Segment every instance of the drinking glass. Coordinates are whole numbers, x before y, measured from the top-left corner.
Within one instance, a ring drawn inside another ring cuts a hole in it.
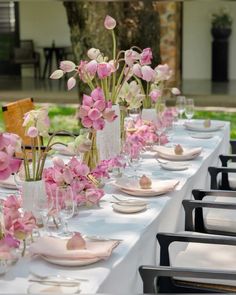
[[[62,236],[71,236],[71,233],[68,228],[68,220],[73,217],[75,209],[74,206],[73,194],[72,190],[70,186],[58,186],[56,190],[56,195],[57,205],[59,212],[64,224],[64,229],[62,233]]]
[[[182,116],[185,110],[186,101],[185,96],[177,96],[176,103],[176,108],[178,112],[179,116],[180,114],[180,119],[182,119]]]
[[[129,110],[129,115],[133,120],[135,122],[135,124],[140,117],[141,115],[141,109],[139,108],[133,108]]]
[[[164,132],[165,132],[167,125],[166,126],[166,121],[162,118],[157,118],[157,120],[155,122],[156,129],[156,133],[158,137],[158,145],[161,145],[161,137]]]
[[[37,220],[37,224],[38,223],[42,222],[45,228],[47,217],[48,219],[48,215],[53,208],[54,206],[54,202],[49,186],[46,190],[46,186],[44,182],[42,185],[42,188],[39,194],[37,194],[33,201],[33,212]]]
[[[186,98],[185,114],[189,122],[191,120],[194,115],[194,100],[191,98],[187,99]]]

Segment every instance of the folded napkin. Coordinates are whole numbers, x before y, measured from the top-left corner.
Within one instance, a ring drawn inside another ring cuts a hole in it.
[[[99,258],[104,259],[110,256],[113,250],[119,243],[119,241],[113,241],[115,240],[109,241],[86,241],[86,249],[67,250],[66,246],[67,242],[67,239],[62,239],[51,237],[46,236],[38,239],[35,243],[31,244],[29,250],[32,255],[40,255],[47,256],[55,258],[68,259],[88,259]]]
[[[150,189],[145,189],[141,188],[138,182],[139,181],[127,180],[126,178],[126,181],[122,180],[119,180],[113,184],[123,191],[131,195],[140,196],[153,196],[165,193],[171,191],[176,187],[179,182],[180,181],[176,179],[168,180],[152,180],[152,185]]]
[[[162,157],[166,159],[173,160],[185,160],[194,158],[194,157],[199,155],[201,153],[202,149],[201,147],[193,148],[189,149],[183,148],[183,153],[180,155],[176,155],[174,149],[176,148],[172,147],[158,146],[154,146],[153,149],[157,152],[158,156]]]
[[[16,189],[17,187],[15,182],[14,177],[12,174],[10,177],[5,180],[0,180],[0,187],[8,188],[12,189]]]

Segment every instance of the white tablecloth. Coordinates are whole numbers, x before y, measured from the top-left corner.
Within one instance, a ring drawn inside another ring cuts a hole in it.
[[[45,274],[53,273],[88,279],[88,281],[81,283],[81,293],[124,293],[128,294],[135,293],[142,293],[142,283],[138,271],[138,267],[143,264],[154,265],[158,259],[158,252],[156,240],[156,233],[159,231],[175,231],[183,229],[183,212],[181,203],[184,198],[191,198],[191,190],[194,188],[209,188],[209,179],[207,169],[209,165],[218,165],[218,155],[222,153],[227,153],[229,146],[229,123],[225,122],[224,128],[220,131],[213,133],[214,137],[210,139],[194,139],[190,137],[186,130],[181,126],[176,127],[171,140],[174,143],[180,143],[184,146],[194,147],[202,146],[203,150],[200,156],[191,162],[191,166],[188,170],[182,171],[169,171],[161,169],[159,164],[148,154],[144,155],[145,158],[139,172],[142,173],[151,174],[153,178],[167,179],[176,178],[180,180],[179,184],[174,192],[159,197],[145,198],[149,201],[148,210],[135,214],[121,214],[113,211],[110,203],[112,192],[118,195],[123,195],[113,187],[109,185],[106,186],[106,195],[101,202],[100,208],[94,209],[81,209],[78,215],[71,220],[70,225],[70,230],[75,230],[87,235],[99,235],[114,238],[124,239],[107,261],[101,261],[89,266],[79,267],[63,267],[47,263],[40,259],[31,260],[28,258],[21,259],[5,276],[0,278],[0,293],[27,293],[28,286],[29,268],[38,273]]]

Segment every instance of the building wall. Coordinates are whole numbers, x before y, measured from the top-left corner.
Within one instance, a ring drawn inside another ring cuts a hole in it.
[[[196,1],[184,2],[183,15],[183,44],[182,61],[183,79],[211,79],[211,45],[212,39],[210,31],[211,29],[211,14],[219,7],[225,6],[229,8],[231,14],[234,20],[230,39],[229,58],[229,79],[236,79],[236,2],[231,2],[213,1],[207,0],[209,1]]]
[[[41,55],[41,67],[43,70],[44,62],[43,47],[51,47],[53,40],[56,46],[70,46],[70,34],[69,27],[67,23],[67,18],[65,9],[63,6],[62,2],[50,1],[23,1],[19,3],[20,25],[20,39],[33,39],[36,49]],[[33,76],[33,70],[31,69],[23,69],[23,76]],[[55,69],[56,65],[54,60],[53,68]]]

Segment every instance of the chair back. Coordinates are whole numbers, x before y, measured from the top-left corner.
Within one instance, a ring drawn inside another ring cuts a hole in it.
[[[23,126],[22,127],[24,114],[29,111],[34,109],[34,103],[32,98],[25,98],[2,106],[3,115],[3,119],[5,126],[5,130],[10,133],[14,133],[19,135],[22,139],[25,145],[31,145],[31,142],[29,137],[25,136],[25,130]]]

